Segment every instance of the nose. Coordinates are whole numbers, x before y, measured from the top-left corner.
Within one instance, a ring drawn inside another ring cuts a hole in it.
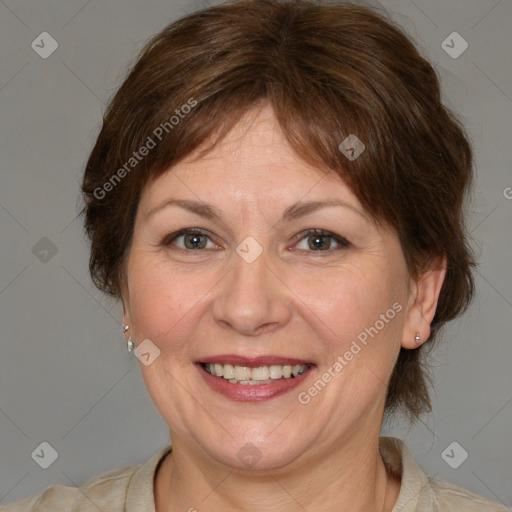
[[[261,333],[274,331],[289,322],[292,317],[292,308],[290,300],[292,293],[283,281],[278,277],[278,273],[271,266],[271,258],[265,251],[255,260],[249,263],[235,252],[233,253],[233,268],[219,284],[220,288],[213,306],[213,313],[215,321],[224,328],[232,329],[238,333],[248,336],[255,336]]]

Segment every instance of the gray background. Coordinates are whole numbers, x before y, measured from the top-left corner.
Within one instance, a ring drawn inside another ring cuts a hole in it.
[[[1,335],[0,378],[0,504],[6,504],[51,485],[79,485],[100,472],[142,462],[169,443],[167,426],[153,405],[142,380],[136,359],[128,354],[122,333],[120,305],[109,302],[94,288],[87,274],[88,253],[77,214],[79,208],[78,187],[83,166],[98,132],[104,107],[145,41],[172,20],[207,4],[197,0],[112,0],[104,3],[97,0],[0,0],[0,77],[1,153],[0,226],[1,232],[0,309]],[[404,438],[424,471],[512,506],[512,403],[510,318],[512,313],[511,231],[512,197],[511,149],[512,69],[510,60],[512,9],[511,0],[386,0],[382,3],[415,39],[421,51],[434,62],[442,78],[447,103],[461,113],[474,142],[478,177],[470,222],[480,265],[477,275],[478,294],[470,311],[446,331],[445,341],[436,352],[434,411],[409,431],[404,421],[385,425],[384,433]],[[48,31],[60,46],[48,59],[42,59],[31,47],[31,43],[42,31]],[[30,455],[45,440],[58,452],[58,459],[47,469],[40,468]],[[440,44],[455,30],[470,44],[460,58],[449,57]],[[458,469],[452,469],[440,455],[455,440],[470,456]],[[49,243],[43,237],[50,239],[58,252],[41,253]]]

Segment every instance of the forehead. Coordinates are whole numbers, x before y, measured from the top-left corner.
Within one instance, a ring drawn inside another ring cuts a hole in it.
[[[203,145],[160,176],[145,188],[141,201],[150,208],[171,194],[179,196],[193,196],[197,200],[207,196],[221,201],[229,197],[241,199],[255,200],[259,197],[270,199],[289,198],[296,201],[303,197],[310,200],[338,199],[350,202],[355,206],[361,207],[357,199],[339,175],[325,166],[322,168],[314,166],[300,158],[293,150],[283,133],[271,107],[267,105],[252,110],[242,117],[232,130],[209,152],[202,156]]]

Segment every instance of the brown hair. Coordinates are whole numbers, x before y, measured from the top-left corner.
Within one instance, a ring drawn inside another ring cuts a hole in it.
[[[145,186],[198,147],[211,140],[203,155],[225,136],[243,115],[262,101],[271,104],[286,138],[300,157],[311,164],[334,171],[341,176],[373,219],[396,230],[412,277],[418,278],[436,255],[446,255],[448,267],[432,328],[431,342],[445,322],[461,314],[471,302],[474,285],[471,272],[474,260],[466,239],[463,210],[465,196],[472,179],[472,149],[458,117],[441,103],[438,77],[430,64],[420,56],[410,39],[384,14],[346,2],[322,3],[305,0],[244,0],[229,2],[187,15],[166,27],[145,46],[129,74],[108,106],[100,133],[86,165],[82,187],[86,230],[91,241],[90,272],[96,287],[118,300],[123,297],[125,270],[139,198]],[[387,413],[402,405],[412,419],[431,407],[427,383],[430,379],[423,356],[430,342],[414,350],[401,349],[389,384],[386,406]],[[355,134],[366,146],[364,153],[352,161],[337,147],[350,134]]]

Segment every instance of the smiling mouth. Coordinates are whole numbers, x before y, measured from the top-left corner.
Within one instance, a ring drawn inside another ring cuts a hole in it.
[[[206,372],[213,376],[226,381],[232,384],[253,385],[271,384],[277,381],[281,381],[295,378],[301,375],[305,372],[312,366],[311,364],[293,365],[289,364],[281,365],[259,366],[255,367],[234,365],[230,364],[208,363],[201,363],[201,365]]]

